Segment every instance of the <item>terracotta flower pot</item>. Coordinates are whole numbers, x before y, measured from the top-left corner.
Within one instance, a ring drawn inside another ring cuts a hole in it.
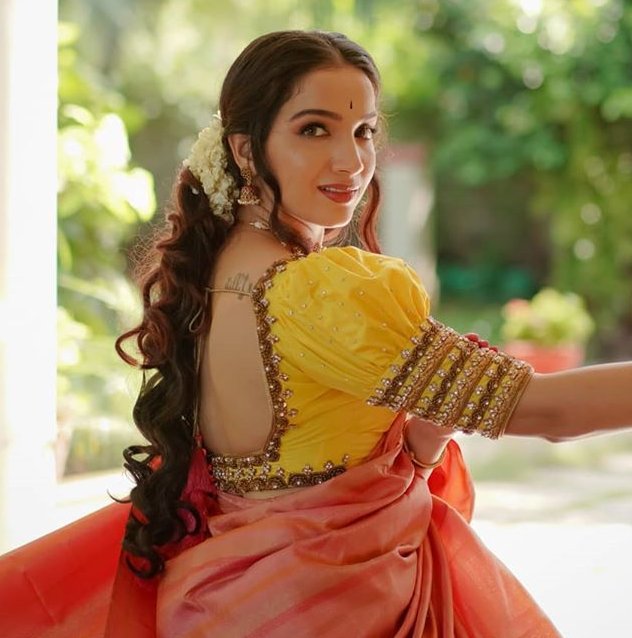
[[[506,344],[503,348],[504,352],[529,363],[533,366],[536,372],[547,373],[556,372],[577,367],[583,363],[585,354],[585,350],[583,346],[575,344],[569,344],[554,346],[547,346],[539,345],[526,341],[514,341]]]

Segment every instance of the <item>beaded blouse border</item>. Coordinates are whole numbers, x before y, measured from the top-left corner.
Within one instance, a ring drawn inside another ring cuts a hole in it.
[[[420,332],[411,338],[412,347],[403,350],[400,355],[402,363],[391,365],[392,377],[383,378],[381,384],[367,401],[368,405],[385,406],[397,411],[406,410],[442,426],[495,439],[502,435],[513,412],[533,373],[533,368],[526,363],[488,348],[481,348],[450,328],[429,317],[420,328]]]

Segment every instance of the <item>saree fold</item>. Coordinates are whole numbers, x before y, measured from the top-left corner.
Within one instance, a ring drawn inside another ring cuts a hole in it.
[[[0,635],[16,638],[186,638],[214,636],[284,638],[293,637],[374,638],[546,638],[560,635],[511,573],[485,548],[468,524],[473,508],[473,488],[457,444],[451,441],[445,460],[426,482],[401,450],[403,420],[398,417],[371,459],[320,485],[266,500],[247,499],[220,492],[220,513],[207,519],[212,537],[170,558],[161,580],[148,582],[132,576],[119,552],[129,506],[113,505],[0,558]]]
[[[11,638],[94,638],[102,636],[109,607],[125,524],[129,511],[127,506],[113,504],[48,535],[0,557],[0,636]]]
[[[530,638],[560,636],[548,619],[509,571],[486,549],[467,523],[474,503],[471,484],[457,444],[451,441],[447,458],[428,484],[415,470],[407,455],[401,451],[401,427],[393,426],[370,461],[318,486],[269,500],[252,500],[220,493],[221,514],[208,519],[212,538],[170,560],[157,592],[157,625],[159,638],[189,638],[219,635],[278,638],[291,636],[312,637],[420,638],[479,637]]]

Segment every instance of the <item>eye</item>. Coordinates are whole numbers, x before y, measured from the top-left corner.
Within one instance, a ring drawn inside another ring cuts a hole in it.
[[[373,139],[377,131],[376,127],[372,127],[367,124],[364,124],[358,128],[356,132],[356,136],[368,140]]]
[[[321,124],[313,122],[305,125],[300,130],[300,135],[311,137],[320,137],[327,134],[326,128]]]

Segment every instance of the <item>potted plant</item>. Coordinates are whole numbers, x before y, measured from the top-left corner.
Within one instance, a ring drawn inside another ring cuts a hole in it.
[[[553,372],[579,366],[584,361],[586,343],[594,329],[594,323],[587,310],[583,299],[576,294],[568,292],[564,293],[552,288],[544,288],[529,301],[522,299],[511,299],[502,309],[504,320],[501,330],[505,352],[530,363],[537,372]]]

